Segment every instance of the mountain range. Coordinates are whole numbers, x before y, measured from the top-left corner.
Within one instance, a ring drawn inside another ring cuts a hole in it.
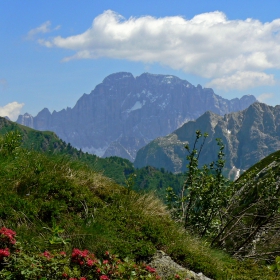
[[[104,157],[117,156],[128,159],[133,162],[136,156],[137,151],[158,137],[164,136],[174,131],[190,120],[195,120],[208,110],[216,114],[221,115],[243,110],[256,101],[254,96],[248,95],[230,100],[225,99],[218,95],[210,88],[202,88],[201,85],[194,86],[187,81],[171,75],[158,75],[146,73],[136,77],[126,71],[108,75],[90,94],[85,94],[79,99],[74,107],[51,113],[46,107],[34,117],[27,113],[18,117],[17,123],[42,131],[48,130],[54,132],[62,139],[78,149]]]
[[[186,160],[187,152],[184,146],[188,143],[192,148],[194,144],[196,130],[200,130],[202,133],[206,132],[210,135],[206,139],[206,141],[200,157],[200,166],[209,163],[217,158],[218,147],[215,140],[217,138],[221,138],[225,148],[224,150],[226,163],[225,167],[233,172],[238,174],[241,170],[245,170],[273,152],[280,150],[280,105],[274,107],[261,103],[256,102],[243,111],[226,114],[222,116],[209,111],[205,113],[195,121],[190,121],[172,133],[164,137],[160,137],[152,141],[147,145],[138,151],[134,164],[138,168],[149,165],[156,167],[161,167],[173,172],[181,172],[186,170]]]

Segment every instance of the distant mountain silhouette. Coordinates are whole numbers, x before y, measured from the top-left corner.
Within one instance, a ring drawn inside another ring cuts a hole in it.
[[[211,88],[203,88],[199,85],[195,87],[187,81],[171,75],[157,75],[145,73],[135,78],[131,73],[121,72],[107,76],[90,94],[85,94],[79,99],[74,107],[51,113],[45,108],[34,117],[27,113],[19,116],[17,122],[38,130],[49,130],[54,132],[63,140],[70,143],[75,147],[104,157],[116,155],[134,161],[137,151],[155,138],[166,135],[178,128],[188,121],[196,119],[208,110],[220,115],[244,109],[256,101],[254,96],[248,95],[230,100],[225,99],[215,94]]]

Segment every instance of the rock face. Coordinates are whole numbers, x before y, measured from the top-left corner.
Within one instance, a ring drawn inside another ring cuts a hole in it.
[[[135,167],[140,167],[150,165],[158,168],[163,167],[168,170],[174,172],[186,171],[186,158],[187,152],[184,147],[188,142],[192,149],[195,139],[195,131],[199,129],[202,133],[207,132],[209,136],[206,141],[200,157],[200,161],[201,165],[209,163],[217,158],[218,149],[215,139],[221,138],[225,146],[224,150],[226,157],[226,168],[230,169],[237,174],[241,170],[245,170],[271,153],[280,149],[280,105],[274,107],[259,103],[254,103],[245,110],[221,116],[211,112],[207,112],[200,117],[195,121],[189,121],[180,128],[165,137],[158,138],[151,142],[146,146],[139,150],[134,163]]]
[[[149,264],[151,267],[155,268],[158,275],[164,280],[174,278],[174,275],[179,274],[183,279],[196,280],[212,280],[201,273],[196,273],[181,266],[172,260],[167,254],[160,250],[156,252],[156,253]]]
[[[45,107],[35,118],[28,114],[20,115],[17,122],[38,130],[47,130],[54,131],[60,138],[85,151],[106,157],[114,155],[123,157],[133,161],[138,150],[157,137],[170,133],[186,122],[197,118],[208,110],[220,115],[244,109],[257,100],[252,96],[244,96],[240,99],[227,100],[217,95],[209,88],[203,88],[199,85],[196,87],[186,81],[170,75],[156,75],[145,73],[136,78],[130,73],[122,72],[107,76],[90,94],[85,94],[79,99],[74,107],[51,113]]]

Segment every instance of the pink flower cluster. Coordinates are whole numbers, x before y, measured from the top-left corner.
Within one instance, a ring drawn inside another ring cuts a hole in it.
[[[101,262],[96,259],[94,255],[94,254],[89,253],[88,249],[83,251],[78,249],[73,249],[71,257],[71,262],[78,264],[83,270],[95,271],[97,277],[99,277],[99,280],[110,280],[109,276],[107,275],[111,275],[114,273],[114,269],[117,269],[117,265],[113,264],[112,262],[114,260],[115,256],[110,256],[110,254],[107,250],[105,253],[105,257],[109,259],[105,259]]]
[[[102,275],[101,277],[100,275],[100,280],[110,280],[108,276],[104,275]]]
[[[49,251],[45,251],[42,255],[48,259],[51,259],[53,257]]]
[[[15,232],[12,230],[5,227],[2,227],[0,230],[1,241],[4,243],[8,243],[14,245],[16,242],[15,238],[16,232]]]
[[[10,256],[10,252],[9,248],[4,248],[6,249],[0,249],[0,260],[3,260],[4,257],[9,257]]]
[[[146,268],[147,271],[151,273],[155,273],[156,272],[155,268],[153,268],[147,265]]]
[[[15,235],[16,237],[16,232],[15,232],[12,230],[5,227],[2,227],[0,230],[0,261],[2,261],[4,257],[9,257],[11,253],[10,250],[10,249],[14,249],[14,246],[16,242]]]
[[[88,250],[81,251],[81,250],[75,248],[72,252],[71,259],[72,262],[77,263],[82,266],[82,265],[86,265],[89,267],[93,266],[97,261],[95,258],[94,254],[90,254]]]

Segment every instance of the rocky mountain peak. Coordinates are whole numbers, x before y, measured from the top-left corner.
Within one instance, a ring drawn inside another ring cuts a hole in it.
[[[131,73],[127,72],[119,72],[117,73],[111,74],[104,79],[102,83],[106,85],[107,84],[113,84],[117,83],[121,81],[122,82],[126,80],[134,80],[134,76]]]
[[[212,89],[199,86],[195,87],[187,81],[172,75],[161,75],[144,73],[135,78],[130,72],[120,72],[109,75],[89,94],[85,94],[79,99],[74,107],[51,113],[45,107],[37,116],[32,118],[32,123],[25,116],[19,116],[18,122],[39,130],[48,130],[53,131],[61,138],[75,147],[100,156],[121,156],[133,161],[138,150],[155,138],[166,135],[178,128],[188,121],[196,119],[208,110],[221,115],[244,109],[251,103],[257,100],[253,97],[246,102],[241,102],[242,99],[228,100],[216,95]]]
[[[202,133],[207,132],[209,136],[206,141],[203,152],[201,154],[201,165],[209,163],[217,157],[217,151],[216,138],[221,138],[225,147],[224,151],[226,156],[226,167],[230,170],[234,170],[238,172],[245,170],[265,157],[273,152],[280,150],[280,106],[269,106],[263,103],[256,102],[246,109],[239,112],[230,113],[222,116],[209,112],[205,113],[195,121],[189,121],[172,133],[164,137],[157,138],[139,150],[134,163],[137,168],[149,165],[156,167],[163,167],[168,170],[174,172],[178,172],[185,171],[187,153],[184,148],[185,143],[189,143],[192,147],[195,137],[195,131],[199,129]]]
[[[49,110],[50,109],[45,108],[39,112],[37,116],[38,117],[47,117],[51,116],[51,114]]]
[[[29,127],[33,127],[34,125],[33,120],[33,116],[31,114],[27,113],[23,114],[25,115],[19,115],[18,120],[17,118],[17,123],[21,124],[22,125],[28,126]]]

